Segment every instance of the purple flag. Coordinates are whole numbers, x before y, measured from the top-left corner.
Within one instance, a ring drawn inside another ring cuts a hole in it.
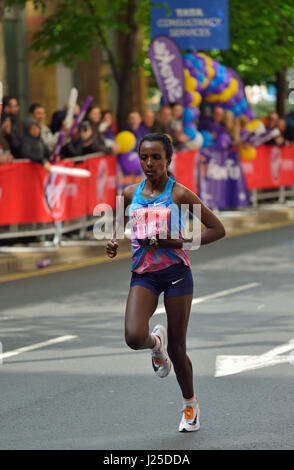
[[[162,93],[164,102],[166,104],[174,103],[176,102],[185,107],[186,103],[184,80],[184,65],[181,53],[176,43],[166,36],[157,36],[152,41],[148,51],[148,55],[151,62],[152,69],[158,85]]]
[[[198,187],[199,187],[199,195],[204,204],[213,209],[222,209],[242,207],[246,207],[250,205],[250,198],[246,183],[237,151],[222,150],[222,151],[210,147],[202,150],[200,157],[200,163]]]

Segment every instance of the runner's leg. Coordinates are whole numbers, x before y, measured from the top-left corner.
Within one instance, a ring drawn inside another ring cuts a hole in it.
[[[150,349],[154,347],[154,338],[149,333],[149,321],[157,307],[158,301],[158,296],[152,291],[142,286],[135,285],[130,289],[127,301],[125,317],[125,337],[127,345],[131,348],[136,350],[139,349]]]
[[[167,314],[168,332],[168,348],[167,350],[174,367],[175,373],[184,398],[189,399],[194,396],[193,375],[192,363],[186,353],[186,336],[193,294],[188,295],[169,297],[165,298],[164,302]]]

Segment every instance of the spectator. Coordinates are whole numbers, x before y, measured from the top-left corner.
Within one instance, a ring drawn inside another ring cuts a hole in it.
[[[128,123],[126,127],[125,125],[125,130],[127,130],[131,132],[135,135],[136,139],[136,147],[137,147],[141,139],[147,134],[145,125],[142,122],[142,118],[139,112],[137,111],[131,111],[128,115]]]
[[[267,117],[265,121],[266,129],[271,130],[278,127],[279,116],[277,112],[273,111],[269,112]]]
[[[154,124],[155,119],[155,115],[153,111],[148,109],[146,109],[143,114],[142,122],[141,123],[141,127],[145,135],[151,132],[152,127]]]
[[[188,136],[184,133],[183,124],[183,120],[184,108],[181,104],[177,103],[173,103],[171,106],[172,114],[171,124],[172,134],[174,138],[174,144],[175,150],[182,150],[185,148],[185,144],[190,141],[190,137]]]
[[[93,129],[98,135],[100,134],[99,129],[99,127],[101,120],[102,115],[100,107],[96,105],[91,105],[88,110],[86,114],[85,119],[86,121],[90,122],[91,125]]]
[[[67,109],[63,109],[65,110],[59,110],[53,113],[51,120],[50,127],[52,133],[55,134],[55,133],[60,131],[62,127],[62,122],[63,122],[65,118],[67,113]],[[77,103],[75,106],[73,118],[74,117],[75,119],[78,115],[80,111],[80,107]]]
[[[237,146],[239,146],[242,142],[246,142],[246,140],[251,133],[250,131],[246,129],[246,126],[249,121],[248,117],[244,115],[242,115],[235,118],[234,121],[233,129],[231,133],[232,141],[232,145]]]
[[[24,136],[22,142],[21,150],[21,154],[22,158],[29,159],[34,162],[42,164],[49,172],[50,166],[49,159],[50,153],[48,148],[44,142],[41,136],[41,125],[34,119],[30,118],[25,121],[24,126]]]
[[[16,123],[18,117],[19,111],[19,107],[17,99],[14,97],[9,96],[5,96],[4,98],[3,96],[3,105],[2,118],[2,122],[5,118],[6,117],[10,117],[13,123]]]
[[[75,131],[72,137],[72,140],[62,147],[61,152],[61,158],[67,158],[94,153],[114,154],[118,153],[119,147],[116,143],[112,143],[112,145],[108,145],[104,140],[100,133],[96,133],[93,128],[89,121],[83,121],[80,125]]]
[[[285,132],[285,128],[286,126],[282,123],[279,124],[279,116],[277,112],[273,111],[270,111],[268,115],[265,122],[266,128],[268,131],[272,131],[275,129],[279,131],[280,131],[279,125],[282,129],[284,125],[284,129],[283,132]],[[280,145],[278,146],[284,145],[284,137],[280,135],[278,136],[273,138],[265,142],[266,145]]]
[[[171,105],[172,115],[171,121],[172,125],[172,128],[175,130],[181,130],[183,127],[183,119],[184,107],[178,103],[174,103]]]
[[[11,154],[9,142],[5,136],[12,132],[11,131],[11,120],[7,117],[2,124],[1,128],[0,129],[0,163],[12,163],[13,161],[13,155]]]
[[[167,134],[173,137],[172,122],[172,112],[170,106],[166,105],[163,105],[160,109],[157,117],[152,128],[152,132]]]
[[[244,117],[245,118],[244,123],[244,127],[245,125],[245,121],[247,124],[248,120],[249,119],[245,116],[241,116],[237,118],[235,118],[234,114],[231,110],[226,110],[224,113],[222,124],[225,130],[229,136],[231,140],[230,143],[233,147],[239,145],[240,141],[240,134],[243,123],[242,118]]]
[[[207,117],[200,121],[199,126],[199,130],[208,130],[211,134],[214,141],[214,145],[217,149],[222,150],[229,147],[231,143],[230,135],[229,134],[223,125],[224,114],[224,110],[218,106],[213,107],[211,117]]]
[[[58,137],[58,133],[53,134],[48,126],[45,124],[46,120],[46,112],[44,106],[38,103],[35,103],[30,105],[29,109],[29,113],[30,117],[37,121],[39,124],[41,132],[41,136],[44,142],[48,148],[50,153],[52,153],[54,149],[57,142]]]
[[[8,96],[3,98],[2,122],[9,118],[11,122],[11,127],[9,130],[9,134],[6,134],[6,140],[9,142],[10,150],[14,157],[19,157],[21,150],[21,132],[18,123],[19,106],[16,98]]]
[[[286,127],[285,138],[288,140],[286,141],[294,142],[294,111],[293,109],[286,117]]]
[[[277,126],[279,130],[281,135],[275,138],[275,144],[280,146],[289,145],[290,143],[288,139],[286,138],[287,128],[286,120],[284,119],[279,119],[278,122],[278,126]]]
[[[99,131],[102,135],[106,142],[110,140],[110,141],[114,142],[115,138],[115,136],[117,133],[117,126],[115,122],[115,117],[112,111],[110,110],[103,110],[101,120],[99,126]]]
[[[61,130],[62,122],[65,119],[66,115],[66,110],[58,110],[53,113],[49,127],[53,135]]]

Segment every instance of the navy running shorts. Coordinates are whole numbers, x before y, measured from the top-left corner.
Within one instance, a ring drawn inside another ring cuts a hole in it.
[[[137,285],[142,286],[152,291],[159,296],[164,291],[164,298],[178,296],[193,294],[193,286],[194,286],[192,273],[190,267],[185,265],[182,263],[177,263],[165,269],[157,271],[140,274],[133,272],[131,277],[130,288]]]

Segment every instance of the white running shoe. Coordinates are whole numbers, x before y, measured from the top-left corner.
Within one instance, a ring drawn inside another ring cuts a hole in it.
[[[188,404],[182,411],[182,418],[179,427],[179,431],[181,432],[185,432],[198,431],[200,428],[200,412],[199,405],[197,397],[196,399],[192,405]]]
[[[165,327],[161,325],[156,325],[152,331],[151,335],[159,337],[160,341],[160,347],[156,350],[152,350],[152,365],[154,370],[158,376],[162,378],[166,377],[169,373],[171,368],[171,362],[166,350],[167,337],[167,333]]]

